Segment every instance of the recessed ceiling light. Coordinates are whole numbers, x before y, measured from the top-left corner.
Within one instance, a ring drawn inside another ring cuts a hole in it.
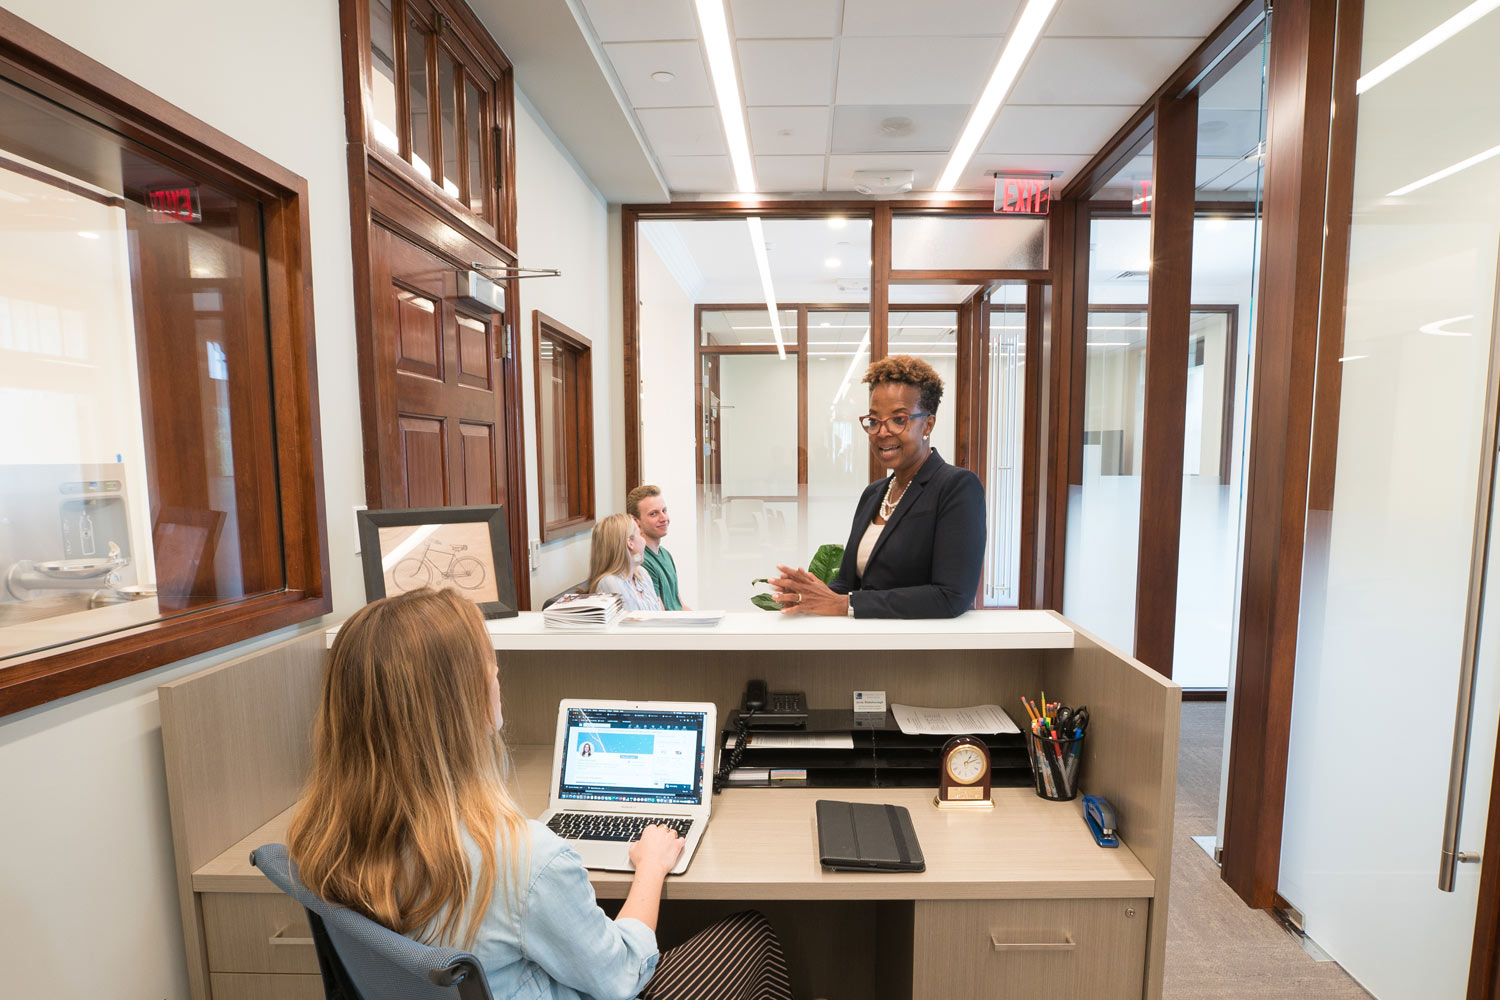
[[[656,82],[661,83],[668,83],[675,79],[675,74],[669,71],[662,70],[651,73],[651,79]]]
[[[1029,0],[1016,23],[1015,29],[1007,40],[994,70],[979,99],[976,103],[935,190],[940,192],[951,191],[956,187],[961,174],[986,134],[1024,66],[1059,0]]]
[[[831,269],[839,268],[842,263],[839,257],[829,257],[825,259],[825,266]]]
[[[1419,331],[1427,335],[1450,337],[1468,337],[1472,335],[1470,331],[1458,330],[1452,330],[1445,328],[1450,324],[1467,321],[1475,317],[1471,314],[1467,314],[1438,320],[1419,326]]]
[[[829,228],[834,229],[844,229],[847,225],[847,219],[840,217],[832,217],[827,220]]]
[[[1356,81],[1356,94],[1362,94],[1420,58],[1500,6],[1500,0],[1477,0],[1416,40]]]
[[[740,194],[755,194],[757,189],[731,41],[722,0],[695,0],[700,30],[709,61],[710,73]]]

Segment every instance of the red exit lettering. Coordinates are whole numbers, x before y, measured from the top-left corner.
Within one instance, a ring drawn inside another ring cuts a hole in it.
[[[158,221],[172,221],[195,222],[201,221],[201,209],[197,189],[190,187],[174,187],[172,188],[149,189],[145,192],[149,213]]]
[[[1051,176],[1017,176],[997,175],[996,182],[994,211],[1006,214],[1047,215],[1050,208]]]

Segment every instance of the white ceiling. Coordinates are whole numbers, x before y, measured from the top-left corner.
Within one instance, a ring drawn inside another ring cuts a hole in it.
[[[759,188],[763,193],[819,195],[851,192],[857,169],[914,170],[917,192],[934,185],[1022,5],[1016,0],[728,0],[727,9]],[[994,170],[1052,170],[1064,184],[1234,7],[1234,0],[1063,0],[1001,113],[959,182],[959,190],[989,193]],[[673,195],[694,196],[732,192],[732,173],[691,0],[566,0],[604,76],[613,80],[623,113],[638,125],[645,152]],[[519,0],[476,0],[476,9],[486,4],[516,7]],[[673,75],[666,83],[651,78],[664,71]],[[607,196],[613,185],[594,177]],[[1231,103],[1225,111],[1251,111]]]

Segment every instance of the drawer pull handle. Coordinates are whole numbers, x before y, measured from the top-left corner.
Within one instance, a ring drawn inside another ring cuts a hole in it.
[[[1078,947],[1070,935],[1064,935],[1063,941],[1043,942],[1026,942],[1002,941],[996,934],[992,933],[991,940],[993,951],[1002,952],[1040,951],[1049,952],[1073,951]]]
[[[280,929],[268,939],[270,946],[299,946],[314,947],[314,940],[311,936],[305,937],[293,937],[287,935],[287,931],[291,929],[289,925]]]

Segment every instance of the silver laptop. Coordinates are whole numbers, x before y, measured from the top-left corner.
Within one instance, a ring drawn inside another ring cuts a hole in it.
[[[559,706],[548,810],[539,819],[573,846],[589,869],[632,871],[628,850],[645,825],[658,824],[675,828],[688,841],[672,875],[685,871],[708,823],[718,730],[716,705],[706,703],[612,701],[568,699]]]

